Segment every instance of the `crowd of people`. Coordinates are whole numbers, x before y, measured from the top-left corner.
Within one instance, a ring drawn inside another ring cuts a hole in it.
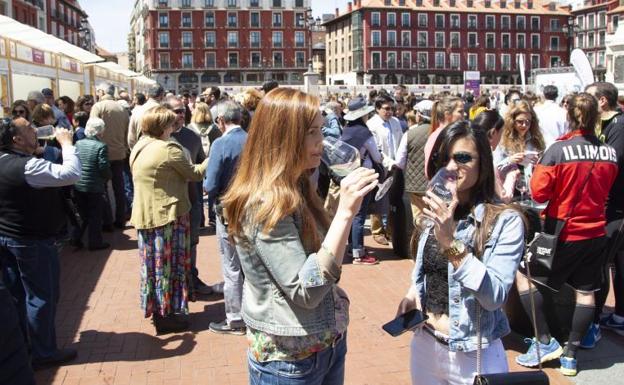
[[[344,261],[369,267],[381,261],[363,244],[367,218],[374,243],[390,245],[397,222],[391,220],[389,194],[373,200],[378,185],[391,175],[402,181],[400,195],[408,194],[415,229],[408,247],[415,262],[409,291],[400,302],[397,315],[418,308],[428,319],[413,332],[410,361],[413,384],[472,384],[477,368],[475,350],[481,350],[483,374],[509,371],[501,338],[511,331],[504,310],[511,286],[516,285],[522,306],[537,328],[526,353],[515,357],[518,364],[531,367],[559,358],[563,375],[577,375],[577,348],[594,348],[604,327],[624,335],[624,255],[622,251],[624,212],[624,114],[614,85],[598,81],[577,94],[559,96],[556,86],[545,86],[539,96],[512,88],[507,93],[415,95],[402,86],[374,89],[367,95],[328,95],[324,99],[268,81],[261,90],[250,88],[236,95],[227,95],[214,86],[200,94],[174,94],[157,85],[136,96],[102,83],[95,96],[56,97],[51,89],[31,91],[26,100],[16,100],[0,126],[0,306],[8,323],[2,334],[6,341],[0,372],[14,383],[32,383],[32,369],[60,365],[77,357],[74,349],[58,349],[54,324],[59,294],[59,255],[63,245],[74,251],[111,249],[103,233],[135,227],[137,238],[141,312],[154,323],[156,335],[188,330],[188,304],[200,295],[223,294],[225,306],[223,320],[208,325],[211,332],[246,336],[249,343],[249,382],[257,385],[287,377],[306,384],[343,384],[350,299],[338,285]],[[566,283],[574,289],[576,302],[567,341],[556,341],[544,313],[543,288],[557,293]],[[552,269],[540,279],[528,279],[523,257],[535,231],[559,235]],[[224,282],[210,285],[202,281],[197,264],[201,227],[212,227],[216,233]],[[325,139],[331,137],[355,148],[360,166],[346,175],[337,175],[322,161]],[[455,176],[452,198],[445,200],[431,189],[428,182],[442,169]],[[616,312],[602,315],[609,288],[613,263]]]

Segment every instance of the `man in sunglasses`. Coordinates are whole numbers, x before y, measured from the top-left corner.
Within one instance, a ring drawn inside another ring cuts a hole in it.
[[[115,101],[113,96],[115,88],[104,84],[98,88],[105,93],[93,107],[89,116],[102,119],[105,123],[106,130],[103,132],[102,141],[108,146],[109,156],[109,160],[112,176],[112,185],[115,199],[114,226],[119,229],[125,228],[127,215],[130,213],[126,210],[129,205],[126,200],[124,178],[124,169],[129,170],[126,166],[129,153],[127,142],[127,138],[129,122],[129,115],[125,108]]]
[[[375,105],[376,115],[367,121],[367,125],[373,135],[383,157],[383,165],[388,171],[392,168],[403,133],[399,120],[394,116],[395,102],[388,94],[381,94],[375,101]],[[389,208],[388,194],[385,197],[378,202],[377,213],[371,215],[371,231],[376,242],[383,245],[389,245],[389,230],[385,228],[382,220],[387,215]]]
[[[33,156],[38,147],[36,130],[23,118],[13,120],[7,119],[0,120],[0,263],[5,284],[14,297],[25,338],[30,344],[33,366],[40,367],[57,365],[74,359],[77,354],[75,349],[59,349],[56,340],[55,318],[59,292],[59,267],[58,252],[55,242],[63,227],[66,217],[63,208],[61,187],[75,184],[81,178],[81,166],[76,149],[72,143],[72,133],[65,129],[57,129],[55,136],[62,149],[63,164],[58,165]],[[9,330],[3,318],[2,331]],[[0,350],[8,348],[4,344]]]

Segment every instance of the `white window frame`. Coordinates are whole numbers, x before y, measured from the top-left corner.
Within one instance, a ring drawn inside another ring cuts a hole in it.
[[[429,46],[428,31],[418,31],[417,38],[417,46],[420,48],[428,48]],[[420,35],[423,34],[424,34],[425,38],[425,45],[423,46],[420,45]]]
[[[262,52],[260,51],[250,51],[250,55],[249,64],[250,68],[262,68]],[[259,55],[259,61],[257,66],[254,66],[252,58],[255,54]]]
[[[511,71],[512,66],[511,65],[511,55],[509,54],[501,54],[501,60],[500,67],[502,71]],[[507,59],[508,64],[507,68],[505,68],[505,59]]]
[[[262,47],[262,35],[261,31],[250,31],[249,34],[249,46],[253,49],[257,49]],[[257,45],[254,46],[254,39],[252,39],[253,34],[254,35],[257,34],[259,38],[258,37]]]
[[[240,68],[240,56],[238,51],[227,51],[227,63],[228,67],[233,68]],[[236,66],[233,66],[230,62],[230,56],[231,54],[235,54],[236,56]]]
[[[417,23],[417,27],[420,28],[427,28],[428,26],[428,14],[426,13],[418,13]],[[421,23],[421,19],[424,20],[424,24],[422,26]]]
[[[193,16],[192,12],[185,11],[180,13],[180,27],[183,28],[193,28]],[[184,26],[184,15],[187,14],[188,14],[190,19],[190,25],[188,26]]]
[[[479,44],[478,35],[476,32],[469,32],[468,31],[466,44],[468,48],[479,48]],[[474,46],[470,46],[471,36],[474,36],[475,45]]]
[[[476,70],[480,67],[479,66],[478,54],[470,53],[467,56],[467,69],[470,70]],[[473,59],[474,57],[474,66],[471,67],[470,65],[472,57]]]
[[[434,48],[444,48],[446,47],[445,32],[443,31],[436,31],[434,37]],[[442,44],[440,45],[438,45],[438,36],[442,36]]]
[[[205,60],[204,64],[206,68],[217,68],[217,61],[216,52],[212,51],[207,51],[209,52],[205,52],[204,58]],[[213,56],[214,58],[214,62],[213,60],[214,66],[209,66],[209,62],[208,58],[209,56]]]
[[[496,55],[494,54],[486,53],[485,56],[485,70],[488,71],[496,71]],[[488,66],[488,64],[492,64],[492,66]]]
[[[396,13],[394,12],[388,12],[386,15],[386,23],[388,28],[396,28],[397,26],[397,22]],[[392,26],[391,21],[391,16],[393,16],[394,20],[394,24]]]
[[[214,31],[205,31],[204,36],[204,46],[207,48],[216,48],[216,32]],[[212,45],[208,45],[208,40],[209,42],[208,36],[211,35],[213,36],[213,41]]]
[[[461,36],[460,32],[454,31],[452,32],[450,32],[450,37],[449,44],[451,48],[459,48],[461,45]],[[453,37],[456,36],[457,36],[457,43],[458,43],[455,47],[453,44]]]
[[[446,53],[443,51],[435,51],[434,56],[434,68],[437,69],[446,69]],[[442,57],[442,67],[439,67],[438,64],[438,58],[441,57]]]
[[[306,58],[305,51],[295,51],[294,54],[294,67],[299,68],[304,68],[306,64]],[[303,60],[301,65],[298,65],[297,60],[297,56],[298,54],[302,54],[303,56]]]
[[[526,49],[527,46],[526,41],[526,34],[524,33],[517,33],[516,36],[516,49]],[[524,46],[522,47],[520,46],[519,41],[520,37],[523,37],[524,42]]]
[[[159,69],[170,69],[171,67],[171,61],[170,54],[167,52],[160,52],[158,56],[159,61],[158,66]],[[167,66],[165,68],[162,64],[163,62],[162,58],[165,57],[166,57]]]
[[[449,66],[451,70],[461,70],[461,55],[458,53],[451,53],[450,55],[449,62]],[[457,66],[453,66],[453,62],[457,62]]]
[[[531,49],[541,49],[541,34],[537,33],[532,33],[531,36]],[[538,37],[538,42],[537,47],[533,47],[533,37],[536,36]]]
[[[171,48],[171,42],[169,34],[169,32],[159,32],[158,36],[158,40],[159,48],[162,49]],[[163,46],[161,36],[167,36],[167,46]]]
[[[526,22],[526,17],[523,15],[516,15],[516,25],[515,25],[517,30],[526,30],[527,25]],[[518,26],[520,22],[521,19],[523,22],[524,28],[520,29]]]
[[[386,39],[386,46],[391,47],[396,47],[397,45],[397,34],[395,30],[387,30]],[[394,36],[394,44],[391,45],[390,42],[390,35],[393,34]]]
[[[250,28],[261,28],[262,26],[262,21],[261,12],[255,11],[251,11],[249,14],[249,22]],[[251,15],[253,14],[257,14],[258,16],[258,25],[256,26],[252,25],[251,22]]]
[[[477,29],[478,27],[478,16],[475,14],[470,14],[468,15],[467,16],[467,29]],[[473,18],[475,22],[473,27],[470,26],[472,25],[471,21]]]
[[[190,31],[185,31],[181,32],[181,45],[183,49],[192,48],[193,48],[193,33]],[[190,36],[190,45],[185,45],[185,37],[187,37]]]
[[[436,29],[441,28],[445,28],[445,14],[436,13],[434,17],[434,26]],[[438,17],[441,17],[442,22],[442,26],[438,26],[438,21],[437,23]]]
[[[281,31],[272,31],[271,42],[271,47],[274,48],[280,48],[280,49],[284,48],[284,39],[283,32]],[[278,40],[280,41],[279,45],[276,45],[276,40]],[[280,36],[280,39],[276,39],[276,36]]]
[[[408,12],[402,12],[401,15],[401,27],[406,28],[410,28],[411,26],[411,14]],[[407,17],[407,23],[404,23],[405,19],[406,15]]]
[[[461,29],[461,16],[458,14],[451,14],[449,18],[450,28],[453,29]],[[453,19],[456,18],[457,20],[457,26],[454,26]]]
[[[495,30],[496,28],[496,19],[495,15],[491,15],[487,14],[489,15],[485,15],[485,28],[489,30]],[[488,20],[491,19],[492,21],[492,27],[490,28],[488,28]]]
[[[239,48],[240,43],[238,31],[228,31],[227,34],[227,47],[230,48]],[[235,41],[236,45],[230,45],[231,41],[230,37],[232,36],[235,36]]]
[[[193,68],[194,64],[194,57],[193,52],[183,52],[181,58],[182,63],[182,68],[186,69]],[[185,64],[185,57],[189,57],[190,56],[191,61],[190,59],[191,66],[189,67],[188,68]]]
[[[371,68],[374,69],[381,69],[383,65],[382,54],[382,52],[380,51],[371,51]],[[376,54],[377,55],[379,56],[379,66],[377,67],[375,67],[375,62],[374,58]]]
[[[485,34],[485,48],[488,49],[496,49],[496,33],[489,33],[489,32]],[[491,37],[492,39],[493,45],[490,47],[488,47],[488,38]]]
[[[371,46],[374,47],[378,47],[382,46],[381,35],[381,31],[379,30],[372,30],[371,33]],[[379,36],[378,37],[378,44],[375,44],[375,35]]]
[[[397,69],[398,67],[398,58],[397,51],[386,51],[386,68],[389,69]],[[390,56],[393,55],[394,55],[395,60],[394,65],[394,67],[390,67]]]
[[[401,46],[406,47],[410,47],[412,46],[411,41],[411,30],[403,30],[405,31],[401,31]],[[408,36],[407,41],[408,45],[404,44],[404,36]]]
[[[541,67],[540,56],[539,54],[531,54],[531,60],[529,64],[531,65],[531,69],[538,68],[540,68]],[[533,67],[533,58],[536,57],[537,59],[537,66],[535,67]]]
[[[402,51],[401,54],[401,68],[406,69],[411,69],[412,55],[411,51]],[[407,61],[406,59],[407,57]]]
[[[429,61],[428,52],[424,52],[420,51],[421,52],[417,52],[417,64],[419,69],[425,69],[429,68]],[[423,66],[421,66],[421,57],[424,57],[425,59],[425,65]]]
[[[158,15],[158,28],[169,28],[171,23],[170,22],[169,12],[159,12]],[[161,25],[161,16],[164,16],[162,15],[167,16],[167,24],[165,27],[162,23]]]
[[[501,29],[503,30],[507,29],[507,30],[511,29],[511,19],[510,15],[501,15]],[[504,24],[503,20],[507,20],[507,28],[504,28],[505,22]]]
[[[501,49],[510,49],[512,48],[511,33],[507,33],[501,33],[501,45],[500,43]],[[508,47],[505,47],[504,44],[505,36],[507,39],[508,43]]]
[[[381,16],[380,12],[372,12],[371,15],[371,26],[374,27],[381,27]],[[377,19],[378,23],[375,23],[375,19]]]

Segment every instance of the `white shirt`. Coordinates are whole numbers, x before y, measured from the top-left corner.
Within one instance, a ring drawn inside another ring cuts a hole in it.
[[[392,116],[388,121],[384,121],[379,115],[376,115],[367,121],[367,125],[372,133],[379,149],[383,156],[383,165],[389,170],[392,166],[396,157],[399,144],[403,134],[399,120]]]
[[[568,131],[568,124],[566,111],[551,100],[547,100],[542,104],[534,108],[534,109],[539,120],[539,126],[547,148]]]

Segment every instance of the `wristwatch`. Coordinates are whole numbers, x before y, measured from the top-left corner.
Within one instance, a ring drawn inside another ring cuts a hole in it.
[[[466,247],[464,243],[456,239],[454,240],[453,240],[449,248],[446,249],[441,253],[445,256],[450,259],[455,259],[460,257],[464,255],[466,251]]]

